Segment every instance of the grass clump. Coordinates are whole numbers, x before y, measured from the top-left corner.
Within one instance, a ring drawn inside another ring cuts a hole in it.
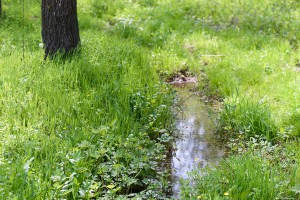
[[[300,134],[300,115],[299,110],[298,108],[294,108],[294,109],[290,115],[290,117],[283,123],[285,126],[285,130],[283,127],[281,131],[286,137],[291,138],[299,138]]]
[[[256,135],[260,135],[265,136],[268,140],[274,139],[277,135],[277,128],[272,118],[268,107],[262,103],[252,101],[254,100],[233,98],[229,100],[230,99],[225,100],[224,104],[224,108],[221,112],[218,120],[219,126],[223,129],[220,131],[231,133],[236,133],[236,135],[243,134],[248,138],[252,137]]]

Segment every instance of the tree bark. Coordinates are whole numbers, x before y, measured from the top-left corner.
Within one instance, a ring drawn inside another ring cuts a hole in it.
[[[77,14],[77,0],[42,0],[42,37],[44,45],[45,54],[45,58],[52,56],[59,52],[60,53],[68,54],[75,49],[78,45],[80,41]]]

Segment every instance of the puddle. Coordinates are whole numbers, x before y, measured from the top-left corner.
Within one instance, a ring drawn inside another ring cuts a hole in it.
[[[210,115],[212,109],[210,109],[208,104],[201,100],[199,96],[190,91],[191,86],[185,86],[187,87],[176,88],[180,101],[179,101],[182,111],[182,113],[178,115],[176,122],[176,127],[178,130],[178,136],[175,140],[174,147],[175,151],[172,158],[172,189],[173,197],[175,198],[179,196],[180,188],[180,184],[179,182],[180,178],[186,179],[190,171],[198,166],[204,167],[210,163],[215,163],[224,156],[225,148],[222,141],[217,138],[214,128],[212,117]]]

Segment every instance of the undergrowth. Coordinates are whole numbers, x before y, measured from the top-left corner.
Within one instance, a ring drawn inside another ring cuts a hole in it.
[[[43,51],[40,46],[39,26],[37,2],[30,2],[25,5],[34,12],[25,13],[24,30],[18,27],[22,27],[23,22],[21,16],[12,14],[17,12],[19,7],[8,9],[17,3],[16,1],[9,1],[4,4],[4,16],[1,20],[1,42],[0,77],[0,118],[1,150],[0,163],[1,167],[0,178],[0,199],[7,199],[124,199],[131,198],[164,199],[169,188],[168,179],[169,174],[162,164],[166,154],[172,128],[172,116],[170,108],[172,104],[173,92],[169,87],[161,83],[155,69],[150,66],[147,51],[128,40],[118,39],[102,33],[97,33],[92,30],[82,28],[82,43],[81,52],[69,59],[57,59],[43,61]],[[29,31],[25,36],[25,49],[24,60],[22,60],[22,40],[20,36],[23,31]],[[19,34],[9,34],[10,29],[17,29]]]
[[[69,61],[49,61],[43,62],[41,53],[25,54],[26,62],[15,61],[15,57],[20,57],[19,53],[13,53],[1,61],[0,75],[1,85],[1,161],[0,196],[10,199],[17,198],[21,199],[34,198],[50,199],[59,198],[65,198],[69,199],[101,197],[113,198],[138,194],[148,198],[162,198],[169,186],[163,184],[164,172],[160,165],[167,150],[164,142],[160,142],[160,129],[170,130],[171,124],[171,114],[169,109],[172,102],[172,90],[161,84],[155,72],[148,64],[146,54],[130,42],[120,41],[99,34],[97,39],[92,38],[84,45],[80,55]],[[93,51],[93,55],[88,54]]]

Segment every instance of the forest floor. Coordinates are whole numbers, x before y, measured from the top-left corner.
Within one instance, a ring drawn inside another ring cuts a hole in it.
[[[25,12],[23,17],[23,5],[17,0],[3,1],[3,15],[0,19],[0,167],[0,199],[166,199],[169,188],[168,173],[161,165],[168,150],[174,128],[172,110],[175,93],[165,82],[181,71],[189,72],[198,78],[197,89],[209,97],[220,100],[221,106],[217,127],[221,135],[228,139],[232,153],[215,168],[196,169],[190,176],[190,180],[182,181],[181,199],[300,199],[300,148],[299,144],[300,128],[300,77],[299,20],[300,2],[293,0],[280,1],[238,0],[187,0],[183,1],[167,0],[114,0],[78,0],[78,12],[81,40],[80,52],[69,59],[44,60],[41,37],[40,1],[24,1]]]

